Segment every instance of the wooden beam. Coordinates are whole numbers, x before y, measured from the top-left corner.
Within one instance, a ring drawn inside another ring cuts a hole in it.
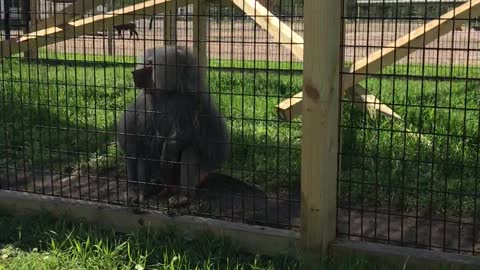
[[[113,27],[109,27],[108,29],[107,27],[107,51],[108,55],[114,55],[115,50],[114,39],[115,34],[115,30]],[[109,11],[113,10],[114,6],[113,4],[113,0],[106,0],[106,7],[107,11]]]
[[[245,14],[254,20],[261,28],[265,30],[278,42],[283,46],[291,50],[294,55],[300,60],[303,61],[304,49],[304,41],[302,37],[295,32],[287,25],[279,20],[276,16],[271,13],[262,5],[255,0],[231,0],[235,5],[245,12]]]
[[[30,15],[30,24],[28,30],[29,31],[34,31],[36,28],[37,23],[39,15],[39,1],[37,0],[30,0],[30,11],[29,9]],[[30,48],[30,50],[25,53],[24,57],[32,59],[34,59],[38,58],[38,52],[37,48]]]
[[[302,106],[298,105],[297,104],[297,103],[301,103],[303,96],[303,92],[299,92],[292,97],[287,99],[283,101],[277,105],[277,111],[280,119],[285,120],[291,121],[294,117],[301,115]]]
[[[255,0],[232,0],[234,4],[244,11],[246,15],[250,16],[261,28],[265,30],[278,42],[283,46],[291,50],[294,55],[299,59],[303,61],[303,45],[304,41],[302,37],[295,33],[290,27],[279,20],[276,16],[271,13],[263,6]],[[280,118],[286,120],[286,119],[290,120],[294,117],[301,114],[301,106],[297,106],[297,103],[300,103],[302,99],[302,93],[298,93],[291,98],[284,101],[277,106],[277,110]],[[394,112],[387,106],[380,103],[383,106],[374,106],[374,108],[381,110],[385,108],[387,109],[379,113],[387,114],[388,110]],[[381,102],[374,95],[368,95],[376,101]],[[361,98],[361,94],[359,92],[357,99]],[[366,105],[370,108],[370,104]],[[287,109],[292,107],[292,110]]]
[[[433,20],[418,28],[406,35],[380,49],[366,57],[356,61],[350,70],[350,74],[345,74],[342,79],[343,83],[342,87],[344,91],[350,88],[355,84],[365,79],[367,75],[364,73],[373,74],[405,57],[442,36],[450,32],[458,26],[464,24],[466,20],[478,16],[480,9],[480,0],[471,0],[448,12],[443,15],[438,19]]]
[[[303,95],[304,99],[302,126],[301,159],[302,163],[301,174],[301,245],[306,258],[310,257],[315,261],[327,255],[328,245],[336,236],[337,165],[338,145],[340,62],[340,35],[341,1],[335,0],[305,0],[304,18],[305,46]],[[318,63],[329,63],[327,66]]]
[[[191,216],[178,216],[165,214],[160,211],[147,210],[139,212],[131,208],[100,203],[27,193],[7,190],[0,190],[0,208],[18,215],[27,215],[41,211],[46,211],[58,217],[67,217],[84,220],[93,225],[110,226],[121,232],[131,232],[138,229],[160,230],[167,229],[172,226],[181,233],[189,234],[204,233],[208,232],[218,237],[223,237],[231,239],[233,243],[255,254],[262,254],[276,257],[278,254],[295,255],[299,236],[298,232],[244,224],[235,223],[207,218]]]
[[[395,41],[359,60],[355,62],[348,73],[342,76],[342,88],[343,94],[357,84],[366,78],[366,73],[373,74],[416,51],[417,49],[426,45],[454,29],[459,25],[464,24],[466,20],[476,17],[480,14],[480,0],[470,0],[443,15],[438,19],[433,20],[407,34]],[[301,110],[300,108],[302,104],[301,95],[296,94],[293,98],[282,101],[278,106],[279,115],[286,115],[292,118],[296,117]]]
[[[341,240],[336,240],[329,248],[329,255],[335,259],[339,259],[353,257],[363,257],[370,261],[386,267],[385,269],[405,269],[412,270],[435,269],[464,270],[469,270],[480,269],[480,258],[473,256],[462,255],[444,252],[397,246],[359,241]]]
[[[175,45],[177,40],[177,19],[176,21],[177,8],[173,5],[169,5],[165,7],[164,14],[164,18],[163,22],[164,28],[164,44],[167,45]]]
[[[26,50],[33,47],[40,47],[58,42],[83,35],[93,33],[101,29],[107,29],[113,25],[122,24],[130,21],[157,13],[166,3],[173,0],[152,0],[119,9],[103,14],[101,14],[67,23],[61,26],[55,26],[29,33],[18,38],[13,38],[3,41],[1,45],[0,57],[7,57]]]
[[[380,100],[373,95],[369,94],[366,89],[358,84],[356,85],[347,90],[347,94],[350,98],[356,104],[359,109],[363,111],[367,110],[369,114],[373,116],[377,116],[377,114],[381,114],[388,117],[392,117],[398,120],[403,119],[389,107],[381,102]]]
[[[52,16],[45,18],[47,19],[42,20],[35,24],[31,31],[35,31],[52,27],[65,24],[69,22],[78,15],[82,15],[92,10],[105,1],[103,0],[77,0],[70,5],[64,8],[63,10],[55,12]]]

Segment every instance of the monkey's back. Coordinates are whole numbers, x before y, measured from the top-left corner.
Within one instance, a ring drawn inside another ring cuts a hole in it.
[[[201,100],[201,107],[202,109],[199,115],[199,127],[196,131],[193,144],[199,153],[200,159],[200,165],[205,168],[217,168],[222,166],[226,161],[230,153],[230,138],[225,119],[218,109],[214,100],[207,94],[203,94]]]

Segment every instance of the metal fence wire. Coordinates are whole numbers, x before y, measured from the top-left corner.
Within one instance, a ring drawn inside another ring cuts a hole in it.
[[[79,1],[72,3],[32,0],[24,11],[33,19],[28,24],[24,21],[13,27],[12,11],[2,10],[2,42],[25,38],[26,32],[30,32],[24,52],[5,51],[1,68],[0,177],[2,188],[114,204],[138,206],[183,214],[190,214],[290,229],[298,228],[299,203],[300,135],[299,121],[285,122],[278,119],[275,106],[283,99],[301,90],[301,63],[284,44],[275,41],[236,5],[229,5],[222,1],[177,0],[163,1],[137,1],[135,14],[125,15],[135,3],[131,1]],[[154,47],[157,54],[166,52],[164,45],[179,49],[186,47],[196,58],[188,74],[201,73],[207,87],[203,90],[195,80],[182,84],[175,77],[184,63],[154,62],[154,70],[169,69],[166,81],[178,82],[179,91],[198,91],[198,95],[208,100],[199,106],[198,122],[207,126],[197,128],[193,120],[190,125],[180,109],[194,113],[190,106],[197,106],[191,93],[176,99],[147,90],[148,94],[141,96],[143,90],[135,86],[132,71],[139,66],[143,54]],[[197,191],[188,204],[171,206],[187,188],[178,181],[185,174],[202,175],[179,164],[189,148],[201,164],[216,165],[213,161],[227,145],[230,149],[226,162],[217,167],[198,169],[210,173],[205,184],[188,188]],[[277,1],[275,15],[295,31],[301,32],[303,27],[300,1]],[[41,30],[43,20],[50,19],[51,26],[57,25],[57,33],[42,39],[41,32],[33,32],[36,24]],[[222,120],[227,125],[228,141],[218,141],[212,132]],[[170,160],[160,154],[167,149],[160,142],[178,138],[178,150],[170,150]],[[130,120],[135,127],[122,131],[122,115],[126,113],[137,115]],[[128,163],[140,160],[137,172],[130,180]],[[195,35],[196,23],[205,22],[205,36]],[[168,190],[171,194],[162,194],[163,186],[176,186],[180,190]],[[218,108],[220,115],[210,114],[208,107],[210,103]],[[141,4],[156,5],[154,15],[148,8],[142,9]],[[127,140],[125,149],[119,142],[122,135]],[[141,107],[145,104],[161,104],[156,107]],[[217,118],[208,122],[205,114]],[[174,132],[180,133],[178,137],[167,137]],[[145,192],[143,203],[137,197]],[[163,100],[170,100],[171,105],[162,104]],[[206,51],[194,50],[201,45]],[[142,180],[149,182],[144,190]],[[137,98],[137,105],[129,107]],[[84,6],[94,7],[89,12]]]
[[[471,6],[473,1],[421,1],[399,0],[392,1],[359,0],[350,2],[349,9],[345,9],[343,20],[345,32],[342,46],[344,50],[346,71],[342,76],[353,76],[355,85],[366,88],[371,102],[375,96],[384,105],[382,113],[370,106],[352,99],[342,98],[341,135],[341,173],[339,177],[338,210],[338,234],[355,239],[473,254],[477,254],[479,249],[478,229],[479,135],[479,59],[478,42],[479,36],[475,11]],[[432,31],[417,43],[402,43],[419,33],[429,29],[425,24],[438,20],[444,14],[462,6],[466,8],[462,19],[458,19],[452,32]],[[393,48],[390,58],[386,57],[377,62],[383,69],[371,68],[366,70],[348,69],[353,63],[374,61],[379,54],[386,54]]]
[[[303,0],[149,0],[96,0],[90,1],[0,0],[1,67],[0,116],[0,188],[34,193],[201,216],[299,231],[300,221],[301,117],[286,121],[277,115],[278,104],[302,91],[302,60],[292,51],[297,42],[280,40],[266,21],[277,19],[299,37],[303,37]],[[451,31],[431,33],[418,42],[400,47],[398,39],[409,40],[412,31],[427,31],[426,23],[437,20],[445,13],[473,2],[462,0],[343,0],[341,47],[345,68],[340,75],[353,78],[355,90],[367,94],[341,97],[337,227],[337,237],[473,254],[479,250],[477,196],[480,127],[478,49],[480,34],[473,7]],[[223,122],[229,135],[223,141],[212,135]],[[194,56],[192,62],[182,60],[176,53],[185,47]],[[207,167],[224,152],[229,152],[224,162]],[[378,62],[365,70],[356,69],[357,63]],[[382,106],[364,103],[364,99],[381,101]],[[190,199],[187,204],[178,205],[183,195]],[[221,113],[212,115],[211,104]],[[142,55],[153,50],[156,57]],[[264,7],[271,13],[256,13]],[[123,115],[130,115],[129,121],[123,121]],[[247,11],[252,3],[255,12]],[[390,56],[378,60],[382,53]]]

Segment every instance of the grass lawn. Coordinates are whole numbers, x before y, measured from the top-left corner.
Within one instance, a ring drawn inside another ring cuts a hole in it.
[[[2,158],[12,166],[48,166],[61,169],[68,167],[78,167],[93,157],[92,166],[96,167],[96,154],[107,156],[111,166],[115,165],[116,157],[120,155],[115,143],[115,124],[126,104],[132,101],[136,94],[130,74],[132,65],[113,65],[105,66],[81,65],[53,65],[28,63],[17,59],[3,62],[1,80],[3,90],[0,96],[1,111],[0,122],[0,140],[9,146]],[[254,177],[288,184],[295,175],[300,164],[299,147],[300,129],[298,124],[278,122],[275,107],[281,99],[301,90],[301,76],[274,75],[264,72],[243,74],[233,71],[223,72],[219,70],[210,72],[209,81],[211,91],[232,130],[233,150],[231,161],[226,167],[242,171],[243,178],[250,182]],[[101,163],[100,167],[109,166]]]
[[[480,101],[479,87],[480,69],[460,67],[401,65],[385,69],[381,80],[375,76],[362,83],[368,90],[390,106],[402,117],[404,121],[394,121],[385,117],[372,118],[361,113],[345,101],[342,119],[342,169],[340,191],[340,201],[364,206],[391,207],[434,214],[472,216],[477,207],[479,129],[480,113],[478,109]],[[119,59],[91,60],[109,62],[107,66],[87,63],[87,56],[57,55],[58,58],[81,59],[74,65],[55,65],[6,59],[1,66],[0,119],[0,147],[6,150],[0,152],[0,166],[53,168],[65,171],[75,167],[90,165],[93,169],[111,167],[123,163],[115,143],[115,122],[125,105],[136,96],[130,74],[131,64],[112,64],[112,61],[123,62]],[[298,120],[292,123],[278,122],[275,106],[281,100],[302,90],[302,76],[298,74],[277,73],[260,70],[253,72],[211,70],[209,74],[210,88],[232,130],[233,151],[231,159],[225,170],[240,171],[243,181],[269,182],[286,188],[300,179],[300,124]],[[247,67],[266,68],[268,63],[212,61],[214,67]],[[288,70],[302,69],[300,65],[268,64],[268,68],[279,67]],[[456,80],[444,80],[451,76]],[[407,81],[405,74],[412,76]]]
[[[346,181],[342,185],[341,199],[350,201],[356,204],[360,202],[364,206],[393,207],[424,214],[461,216],[472,217],[478,209],[478,191],[480,100],[480,69],[473,67],[463,67],[427,66],[423,69],[419,66],[399,66],[385,70],[383,79],[371,78],[362,84],[369,90],[392,108],[402,117],[403,121],[394,121],[386,117],[378,118],[370,118],[352,109],[352,104],[346,102],[342,122],[342,152],[342,179]],[[412,77],[408,80],[403,76],[407,74]],[[422,81],[419,76],[425,77]]]
[[[250,254],[237,248],[226,240],[212,237],[208,235],[181,235],[172,231],[159,232],[139,231],[126,234],[117,232],[111,228],[91,227],[81,222],[64,219],[57,219],[45,214],[29,217],[14,217],[2,212],[0,218],[0,269],[33,269],[37,270],[46,269],[146,269],[216,269],[223,270],[233,269],[237,270],[246,269],[258,270],[267,269],[305,269],[296,259],[280,256],[274,258]],[[374,265],[361,258],[345,258],[340,261],[326,260],[315,269],[349,270],[386,269]]]

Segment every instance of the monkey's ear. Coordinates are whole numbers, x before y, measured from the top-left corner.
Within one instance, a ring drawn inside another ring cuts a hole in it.
[[[152,75],[153,69],[151,65],[145,65],[143,68],[137,69],[133,71],[132,72],[135,87],[138,88],[145,89],[151,86]]]

